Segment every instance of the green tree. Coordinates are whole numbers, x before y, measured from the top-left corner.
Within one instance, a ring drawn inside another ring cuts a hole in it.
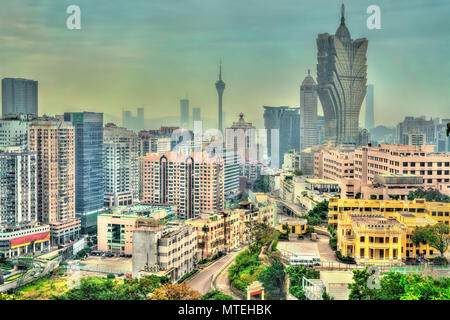
[[[285,274],[284,265],[280,261],[280,260],[275,258],[272,262],[271,266],[265,267],[259,276],[258,280],[262,282],[265,290],[270,291],[268,292],[278,290],[278,292],[282,292],[284,282]]]
[[[219,290],[213,290],[208,292],[201,297],[201,300],[234,300],[233,297],[224,293]]]
[[[317,204],[312,210],[308,211],[306,218],[308,222],[309,225],[318,225],[322,223],[327,221],[328,217],[328,201],[325,200]]]
[[[450,201],[450,197],[446,195],[440,193],[439,191],[435,190],[425,190],[421,188],[418,189],[414,191],[410,191],[408,195],[408,200],[421,199],[425,199],[426,201],[433,202],[442,202],[449,203]]]
[[[320,272],[312,268],[300,266],[296,267],[290,266],[286,268],[286,272],[289,276],[289,292],[299,300],[306,300],[305,293],[302,286],[302,278],[304,277],[308,279],[320,279]]]
[[[265,193],[269,192],[269,176],[267,175],[260,175],[254,182],[252,186],[252,190],[255,192],[265,192]]]
[[[251,241],[252,239],[252,244],[249,248],[252,253],[258,252],[262,245],[268,243],[277,237],[278,233],[276,229],[267,224],[254,221],[245,221],[246,230],[250,235]]]
[[[303,174],[302,170],[301,170],[297,168],[295,170],[294,168],[293,174],[296,176],[302,176]]]
[[[447,236],[450,231],[450,227],[442,223],[438,223],[438,224],[421,227],[416,227],[412,234],[411,239],[414,245],[418,246],[421,244],[427,244],[436,249],[440,252],[442,258],[448,247],[449,243],[449,239]]]
[[[348,284],[348,289],[350,289],[349,300],[371,300],[372,296],[371,290],[367,286],[368,280],[371,275],[366,268],[362,270],[353,270],[353,283]]]

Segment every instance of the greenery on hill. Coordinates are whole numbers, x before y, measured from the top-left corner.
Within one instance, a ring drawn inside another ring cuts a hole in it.
[[[362,270],[353,270],[353,282],[347,286],[351,291],[349,295],[349,300],[450,300],[450,278],[445,278],[438,280],[428,277],[424,277],[418,274],[405,274],[390,272],[380,279],[379,288],[368,288],[369,277],[372,275],[366,269]]]
[[[327,221],[328,219],[328,202],[329,201],[325,200],[316,205],[312,210],[308,211],[307,216],[304,217],[307,219],[309,225],[319,225]]]
[[[295,297],[300,300],[306,300],[305,293],[302,286],[302,278],[304,277],[308,279],[320,279],[320,272],[308,267],[299,266],[297,267],[290,266],[286,268],[286,272],[289,276],[289,292]]]

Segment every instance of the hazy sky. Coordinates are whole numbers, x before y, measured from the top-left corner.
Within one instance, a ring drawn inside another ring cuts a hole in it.
[[[240,111],[244,111],[247,120],[262,124],[262,105],[299,105],[299,86],[309,67],[315,77],[317,59],[316,38],[318,33],[335,33],[339,23],[341,1],[329,0],[76,0],[0,0],[0,77],[22,77],[39,81],[39,113],[60,114],[66,111],[97,111],[121,117],[122,108],[134,108],[144,104],[147,117],[179,116],[179,99],[188,95],[192,107],[201,107],[203,116],[217,117],[217,96],[214,83],[217,79],[219,58],[223,59],[223,78],[226,83],[224,106],[228,122],[238,117]],[[375,88],[375,124],[394,125],[406,115],[450,117],[450,0],[346,0],[346,23],[353,38],[368,37],[368,83],[373,83]],[[67,30],[66,25],[66,8],[73,3],[81,7],[82,30]],[[368,30],[366,26],[367,6],[377,4],[381,9],[381,30]]]

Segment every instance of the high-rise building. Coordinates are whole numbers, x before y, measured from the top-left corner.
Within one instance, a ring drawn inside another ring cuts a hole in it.
[[[195,121],[201,121],[201,109],[199,108],[193,108],[192,111],[192,120]]]
[[[223,94],[225,87],[225,83],[222,79],[222,70],[221,65],[220,63],[219,72],[219,77],[218,81],[216,81],[215,85],[218,95],[218,130],[223,133],[223,109],[222,102]]]
[[[358,140],[359,120],[359,116],[362,102],[366,94],[366,82],[367,78],[366,73],[367,68],[366,61],[366,53],[368,45],[368,41],[364,38],[351,40],[350,33],[345,24],[344,11],[344,5],[342,5],[341,14],[341,23],[334,36],[327,33],[319,34],[317,40],[318,55],[317,74],[317,90],[323,109],[325,121],[325,141],[331,141],[334,145],[347,144],[352,144],[356,145]]]
[[[406,145],[419,146],[424,145],[426,140],[426,134],[420,131],[417,130],[413,130],[403,134],[402,144]]]
[[[150,153],[145,156],[140,158],[140,167],[142,176],[141,180],[142,186],[142,201],[146,203],[173,204],[177,205],[177,214],[180,218],[187,219],[197,218],[202,213],[214,213],[224,208],[224,160],[216,155],[210,157],[204,152],[196,151],[187,156],[181,153],[173,152],[167,152],[162,156],[156,153]]]
[[[127,110],[124,110],[122,113],[122,126],[126,128],[131,129],[132,125],[133,125],[133,121],[131,111]]]
[[[81,226],[83,234],[95,230],[97,218],[97,214],[103,209],[104,197],[103,146],[103,113],[85,112],[77,112],[75,113],[64,113],[64,120],[72,123],[75,129],[75,208],[76,216],[81,219]]]
[[[4,78],[2,81],[2,115],[17,114],[32,114],[36,116],[38,115],[38,81],[18,78]]]
[[[50,225],[51,231],[51,240],[54,245],[63,244],[78,239],[80,234],[80,220],[75,218],[75,132],[73,124],[56,118],[45,117],[34,120],[29,126],[29,150],[37,152],[37,212],[39,222]]]
[[[239,182],[241,170],[241,167],[239,163],[238,153],[237,153],[232,150],[223,149],[224,167],[224,191],[226,199],[230,198],[235,198],[239,193],[240,189]]]
[[[189,100],[187,99],[181,99],[180,102],[180,128],[187,129],[188,129],[189,125]]]
[[[7,115],[0,119],[0,147],[11,146],[19,146],[27,150],[28,144],[28,127],[31,122],[37,116],[26,114],[21,114],[19,115]]]
[[[104,184],[104,206],[109,208],[117,206],[130,205],[139,198],[139,168],[138,163],[139,145],[138,136],[134,132],[112,124],[107,124],[104,129],[103,136],[103,152]]]
[[[404,121],[397,124],[397,140],[399,144],[403,144],[403,136],[409,132],[413,131],[425,133],[426,137],[425,144],[429,145],[433,145],[435,141],[435,124],[434,119],[426,120],[425,116],[417,117],[411,117],[409,116],[404,118]]]
[[[36,179],[37,175],[36,169],[37,155],[36,151],[25,151],[20,147],[15,146],[13,147],[0,147],[0,225],[5,225],[12,227],[37,222],[37,201],[36,197],[37,193]]]
[[[300,138],[300,144],[301,142],[300,150],[302,150],[318,144],[319,142],[317,131],[317,97],[316,84],[313,78],[310,74],[310,70],[308,70],[308,74],[303,81],[300,88],[300,108],[301,118],[300,131],[301,129]]]
[[[145,121],[144,108],[142,107],[138,108],[137,107],[137,111],[136,128],[138,130],[143,130],[145,127]]]
[[[300,151],[300,117],[299,112],[300,108],[290,108],[287,106],[275,107],[267,106],[263,106],[264,110],[264,125],[267,132],[267,153],[270,158],[271,166],[278,164],[278,168],[281,168],[284,154],[288,152],[292,149],[296,151]]]
[[[232,150],[238,155],[238,159],[240,164],[244,164],[248,162],[258,162],[258,157],[259,147],[257,144],[256,129],[251,122],[246,122],[244,118],[244,114],[241,112],[239,115],[239,120],[233,123],[231,127],[225,130],[225,142],[228,149]]]
[[[374,128],[374,86],[370,83],[367,87],[366,99],[365,120],[365,127],[368,131]]]

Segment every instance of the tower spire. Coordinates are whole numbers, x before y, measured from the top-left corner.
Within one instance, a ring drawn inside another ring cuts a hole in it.
[[[219,80],[222,80],[222,62],[220,59],[219,68]]]
[[[343,3],[342,2],[341,11],[341,24],[344,25],[345,23],[345,8]]]

